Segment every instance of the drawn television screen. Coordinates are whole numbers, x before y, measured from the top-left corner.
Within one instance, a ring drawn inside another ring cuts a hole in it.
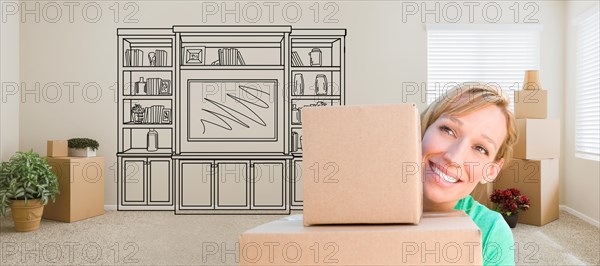
[[[188,132],[188,141],[263,141],[276,140],[277,128],[277,92],[277,80],[188,80],[188,114],[187,118]]]

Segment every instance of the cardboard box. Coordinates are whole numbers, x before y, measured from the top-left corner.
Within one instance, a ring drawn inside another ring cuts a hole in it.
[[[416,107],[413,103],[392,105],[348,106],[303,108],[303,149],[304,221],[305,225],[316,224],[381,223],[418,223],[422,213],[421,151],[420,118]]]
[[[50,157],[63,157],[68,156],[68,141],[64,140],[51,140],[47,141],[47,156]]]
[[[518,189],[530,199],[530,210],[519,213],[519,223],[541,226],[553,221],[559,218],[559,159],[530,160],[512,159],[507,168],[503,169],[495,182],[494,189],[505,189],[513,187]]]
[[[513,157],[521,159],[539,159],[560,158],[560,119],[516,119],[519,140],[514,147]]]
[[[424,213],[420,223],[416,225],[329,225],[303,226],[302,215],[291,216],[256,227],[241,234],[239,250],[240,265],[406,265],[447,265],[451,264],[462,265],[482,265],[481,232],[474,222],[462,211],[452,211],[445,213]]]
[[[493,183],[488,183],[484,184],[478,183],[477,185],[470,195],[472,196],[472,198],[481,204],[491,209],[493,206],[492,202],[490,200],[490,195],[493,193],[494,185]]]
[[[548,94],[546,90],[539,90],[519,90],[515,91],[514,98],[515,117],[518,119],[530,118],[533,119],[546,119],[547,117],[548,101],[547,103]]]
[[[52,167],[52,171],[59,177],[59,188],[60,194],[57,195],[55,203],[49,202],[44,208],[43,218],[52,220],[56,220],[66,222],[73,222],[104,214],[104,157],[48,157],[48,162]]]

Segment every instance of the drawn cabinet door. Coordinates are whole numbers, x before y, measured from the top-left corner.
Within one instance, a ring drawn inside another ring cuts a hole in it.
[[[277,162],[260,161],[262,162],[252,162],[252,180],[251,184],[252,192],[252,209],[280,209],[285,208],[285,188],[286,190],[285,181],[285,171],[286,173],[285,161]]]
[[[146,158],[123,158],[122,176],[123,178],[121,183],[122,187],[122,193],[123,205],[145,205],[145,170]]]
[[[180,182],[179,188],[181,193],[180,198],[181,199],[180,206],[182,208],[195,209],[214,209],[214,192],[213,188],[214,180],[214,163],[211,161],[185,161],[180,163]]]
[[[291,191],[292,195],[291,196],[292,204],[290,205],[299,207],[303,206],[303,187],[302,166],[302,162],[301,158],[299,159],[294,159],[292,162],[292,170],[291,168],[292,176],[290,179]]]
[[[217,201],[217,207],[227,209],[249,209],[249,178],[248,170],[249,161],[217,161],[216,189],[217,193],[216,197]]]
[[[168,158],[150,158],[148,161],[148,205],[171,205],[172,203],[171,170],[171,160]]]

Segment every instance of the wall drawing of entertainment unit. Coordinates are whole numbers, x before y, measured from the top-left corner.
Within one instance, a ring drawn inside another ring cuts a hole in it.
[[[118,210],[172,210],[177,214],[288,214],[291,209],[302,209],[302,109],[318,106],[345,105],[345,29],[295,29],[290,26],[175,26],[168,28],[118,29],[118,79],[119,89],[117,105],[118,141]]]

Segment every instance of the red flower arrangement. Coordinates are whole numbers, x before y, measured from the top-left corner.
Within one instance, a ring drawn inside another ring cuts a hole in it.
[[[507,216],[515,215],[522,211],[527,211],[530,206],[530,201],[525,195],[521,195],[521,193],[518,189],[514,188],[508,188],[510,189],[501,190],[497,189],[491,194],[490,199],[494,204],[494,210],[498,212]]]

